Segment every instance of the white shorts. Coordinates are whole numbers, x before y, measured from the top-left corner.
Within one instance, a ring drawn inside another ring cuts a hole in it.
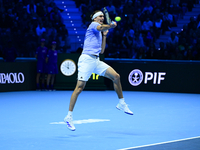
[[[90,77],[92,73],[99,74],[97,75],[104,76],[106,71],[110,66],[105,63],[104,62],[99,60],[99,57],[91,55],[85,54],[81,54],[80,58],[79,56],[78,65],[78,80],[84,81],[88,81],[88,80]]]

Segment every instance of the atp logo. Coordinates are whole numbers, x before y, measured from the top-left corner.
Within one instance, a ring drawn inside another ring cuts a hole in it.
[[[166,72],[145,72],[145,76],[143,77],[143,73],[139,69],[135,69],[131,71],[128,77],[129,83],[133,86],[137,86],[141,84],[143,80],[143,78],[144,78],[144,84],[145,84],[149,83],[147,82],[150,81],[154,84],[161,84],[161,81],[166,79],[165,78],[164,76],[166,75]]]
[[[138,69],[134,69],[134,70],[130,72],[128,79],[130,84],[134,86],[136,86],[140,85],[143,80],[143,73]]]

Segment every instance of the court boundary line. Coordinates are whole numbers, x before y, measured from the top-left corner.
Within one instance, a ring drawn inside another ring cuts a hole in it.
[[[194,139],[196,139],[200,138],[200,136],[196,136],[198,137],[194,137],[182,139],[169,141],[157,143],[144,145],[132,147],[119,149],[117,150],[128,150],[133,149],[146,147],[159,145],[171,143],[183,141]]]

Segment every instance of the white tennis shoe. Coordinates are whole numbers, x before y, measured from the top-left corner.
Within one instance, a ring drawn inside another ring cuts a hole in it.
[[[68,129],[72,130],[70,131],[75,131],[75,127],[73,123],[73,119],[72,116],[66,116],[64,119],[64,121],[67,125]]]
[[[133,115],[133,112],[129,109],[127,104],[125,102],[121,103],[119,102],[116,107],[117,109],[121,110],[130,115]]]

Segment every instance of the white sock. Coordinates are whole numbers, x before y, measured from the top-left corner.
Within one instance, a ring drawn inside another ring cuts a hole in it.
[[[120,98],[119,101],[121,103],[125,103],[125,102],[124,98]]]
[[[72,116],[73,111],[72,113],[72,111],[68,111],[68,115],[66,116]]]

